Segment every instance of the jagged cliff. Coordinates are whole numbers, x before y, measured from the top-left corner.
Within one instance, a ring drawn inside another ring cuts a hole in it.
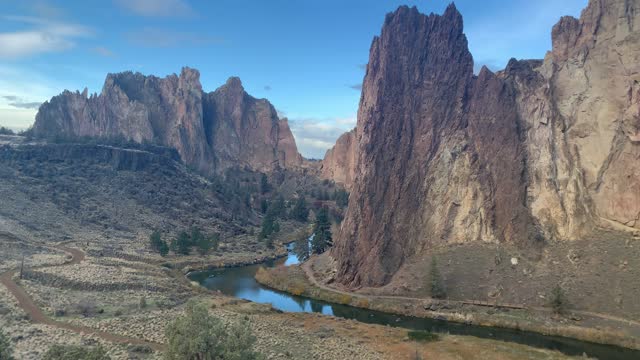
[[[475,77],[461,16],[453,4],[441,15],[423,15],[415,8],[401,7],[386,17],[380,36],[373,40],[359,108],[354,163],[332,171],[339,174],[354,170],[350,205],[331,255],[338,260],[338,281],[351,286],[379,286],[387,283],[408,259],[423,254],[432,247],[457,243],[505,243],[525,249],[540,248],[545,242],[577,239],[605,221],[626,230],[640,229],[640,110],[638,96],[640,73],[640,0],[591,0],[580,19],[565,17],[553,28],[553,49],[544,60],[511,61],[505,70],[494,74],[485,67]],[[335,163],[337,145],[324,166]]]
[[[349,190],[351,189],[355,175],[355,171],[357,136],[355,128],[349,132],[345,133],[338,138],[335,145],[327,151],[323,160],[321,163],[320,176],[325,179],[330,179],[345,186]]]
[[[179,76],[173,75],[162,78],[129,72],[108,75],[100,95],[66,91],[43,104],[38,112],[34,126],[34,134],[39,137],[76,136],[103,137],[107,138],[120,137],[137,142],[151,142],[175,148],[184,162],[206,174],[233,166],[247,166],[255,170],[268,171],[278,167],[294,167],[303,162],[285,118],[280,121],[273,106],[266,99],[256,99],[247,94],[238,78],[230,78],[227,83],[212,93],[203,93],[199,71],[185,67]]]

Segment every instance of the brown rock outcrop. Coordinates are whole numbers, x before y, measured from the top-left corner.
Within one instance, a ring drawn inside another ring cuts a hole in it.
[[[338,281],[353,287],[386,285],[407,260],[437,245],[474,242],[509,243],[527,249],[541,245],[544,240],[573,240],[605,221],[626,229],[640,229],[640,105],[638,101],[640,72],[640,0],[591,0],[579,20],[565,16],[553,29],[553,49],[544,60],[511,61],[505,70],[495,74],[484,68],[474,77],[473,63],[462,28],[462,17],[452,4],[442,16],[421,14],[414,8],[402,7],[386,17],[380,36],[373,39],[358,115],[356,152],[350,205],[332,252],[339,265]]]
[[[256,99],[247,94],[238,78],[230,78],[225,85],[211,93],[204,93],[199,78],[199,71],[184,67],[181,74],[160,78],[129,72],[108,75],[100,95],[87,96],[86,91],[82,93],[66,91],[42,105],[36,117],[34,132],[38,137],[70,137],[81,136],[111,138],[120,137],[137,142],[151,142],[175,148],[184,162],[206,174],[233,166],[247,166],[258,171],[270,171],[277,167],[294,167],[303,162],[291,133],[285,121],[279,119],[273,106],[266,99]]]
[[[327,151],[321,164],[320,175],[322,178],[334,180],[337,183],[344,185],[347,190],[351,189],[355,175],[356,152],[357,140],[356,128],[338,137],[335,145]]]

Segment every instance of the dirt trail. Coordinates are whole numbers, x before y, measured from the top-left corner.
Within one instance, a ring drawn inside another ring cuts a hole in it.
[[[32,322],[43,324],[75,332],[84,335],[90,334],[103,339],[109,342],[125,344],[144,345],[148,346],[157,351],[162,351],[165,345],[146,341],[139,339],[127,337],[101,331],[84,326],[71,324],[54,320],[45,315],[23,288],[13,281],[13,277],[16,273],[16,270],[6,272],[0,275],[0,281],[17,300],[20,308],[27,313]],[[55,246],[56,249],[62,250],[72,255],[72,259],[59,266],[66,266],[81,263],[85,258],[85,254],[81,250],[62,246]]]
[[[385,295],[371,295],[354,293],[340,290],[326,285],[317,280],[313,271],[311,268],[311,261],[307,261],[300,265],[305,273],[308,280],[315,286],[327,291],[352,296],[361,296],[370,299],[381,299],[419,301],[430,300],[427,298],[421,298],[401,296]],[[571,313],[578,315],[591,317],[622,323],[634,327],[640,327],[640,322],[611,315],[579,310],[571,310]],[[451,302],[472,305],[490,306],[500,308],[520,308],[542,312],[550,313],[552,310],[548,308],[540,307],[529,307],[514,305],[494,304],[484,303],[473,301],[458,301],[448,300]]]

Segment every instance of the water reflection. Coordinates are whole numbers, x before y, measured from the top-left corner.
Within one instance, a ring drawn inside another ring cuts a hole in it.
[[[640,351],[611,346],[595,344],[566,338],[549,336],[515,330],[469,325],[436,320],[396,315],[309,299],[273,290],[259,284],[254,277],[260,266],[268,267],[298,264],[305,253],[305,245],[298,242],[287,245],[289,252],[286,258],[264,264],[194,273],[189,278],[212,290],[218,290],[224,294],[259,303],[267,303],[280,310],[288,312],[311,312],[351,319],[366,323],[380,324],[406,328],[480,337],[518,343],[536,347],[557,350],[569,355],[580,355],[584,353],[591,357],[599,359],[628,360],[640,360]]]

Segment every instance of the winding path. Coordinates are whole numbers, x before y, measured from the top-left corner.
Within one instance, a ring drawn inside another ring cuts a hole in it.
[[[54,320],[45,315],[43,311],[37,306],[33,300],[19,284],[12,280],[17,271],[13,270],[4,273],[0,275],[0,281],[16,299],[20,308],[29,316],[32,322],[46,325],[75,332],[81,335],[92,335],[113,343],[141,345],[148,346],[156,351],[160,351],[164,350],[164,345],[130,337],[126,337],[110,333],[105,332],[88,327]],[[58,266],[67,266],[81,263],[85,258],[84,252],[80,250],[63,246],[54,246],[55,248],[66,252],[72,254],[72,259]]]
[[[371,299],[378,299],[419,301],[430,300],[427,298],[420,298],[403,296],[385,295],[372,295],[353,293],[334,288],[320,282],[315,276],[313,269],[311,267],[312,261],[307,261],[301,264],[307,278],[313,285],[324,290],[336,293],[352,296],[359,296]],[[640,332],[640,322],[611,315],[579,310],[571,310],[571,313],[583,316],[588,316],[621,323],[634,327]],[[473,305],[486,306],[498,308],[525,309],[548,313],[552,313],[552,309],[543,307],[528,307],[519,305],[501,304],[494,304],[486,302],[472,301],[458,301],[448,300],[451,302],[460,303],[464,305]]]

